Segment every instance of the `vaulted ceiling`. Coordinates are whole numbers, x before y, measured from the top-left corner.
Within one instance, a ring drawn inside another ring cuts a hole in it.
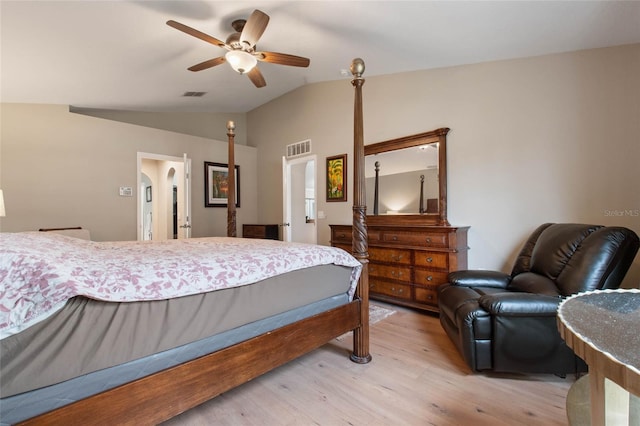
[[[366,61],[365,77],[418,70],[640,42],[640,2],[600,1],[256,1],[4,1],[0,2],[1,34],[1,102],[52,103],[88,108],[163,111],[246,112],[305,84],[351,78],[347,71],[352,58],[360,57]],[[267,84],[265,88],[256,88],[247,77],[236,73],[226,64],[198,72],[187,71],[190,66],[224,54],[224,50],[165,25],[168,20],[178,21],[224,41],[233,30],[230,23],[236,19],[246,19],[256,7],[269,15],[270,21],[258,44],[258,50],[286,53],[311,58],[310,67],[300,68],[264,63],[258,64]],[[203,97],[184,97],[184,92],[206,92]]]

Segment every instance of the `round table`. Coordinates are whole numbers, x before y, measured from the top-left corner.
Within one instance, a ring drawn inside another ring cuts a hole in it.
[[[629,404],[637,404],[640,393],[640,290],[635,289],[627,290],[605,290],[581,293],[565,299],[558,307],[558,328],[562,337],[570,348],[589,365],[589,376],[591,419],[591,425],[634,424],[640,419],[635,419],[633,414],[629,417]],[[629,397],[630,392],[636,397]]]

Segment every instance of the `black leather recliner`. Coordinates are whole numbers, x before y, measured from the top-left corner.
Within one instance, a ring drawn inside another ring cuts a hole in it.
[[[449,274],[448,283],[439,288],[438,301],[442,326],[469,366],[474,371],[549,373],[563,376],[588,370],[586,364],[567,347],[558,332],[556,318],[557,307],[563,298],[579,292],[618,288],[633,261],[640,245],[638,236],[628,228],[578,224],[547,224],[539,226],[528,239],[518,256],[511,274],[494,271],[478,270],[455,271]]]

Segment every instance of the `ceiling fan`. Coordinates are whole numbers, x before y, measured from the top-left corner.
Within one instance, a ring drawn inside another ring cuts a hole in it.
[[[265,80],[257,65],[258,61],[290,66],[303,67],[308,67],[310,60],[303,57],[281,53],[256,51],[256,44],[266,28],[269,21],[269,16],[256,8],[247,20],[241,19],[233,21],[231,25],[235,31],[227,38],[226,43],[214,37],[172,20],[166,21],[168,25],[185,33],[217,46],[229,50],[224,56],[217,57],[189,67],[190,71],[200,71],[228,62],[235,71],[241,74],[246,74],[255,86],[259,88],[266,86]]]

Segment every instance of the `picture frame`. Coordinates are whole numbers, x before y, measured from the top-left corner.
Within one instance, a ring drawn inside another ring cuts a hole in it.
[[[204,162],[205,172],[205,207],[227,207],[228,201],[228,164],[212,162]],[[240,207],[240,176],[239,165],[235,165],[235,203],[236,207]]]
[[[340,155],[332,156],[326,158],[326,202],[347,202],[347,154],[342,154]]]
[[[147,186],[145,192],[146,190],[145,198],[147,203],[152,201],[152,186]]]

